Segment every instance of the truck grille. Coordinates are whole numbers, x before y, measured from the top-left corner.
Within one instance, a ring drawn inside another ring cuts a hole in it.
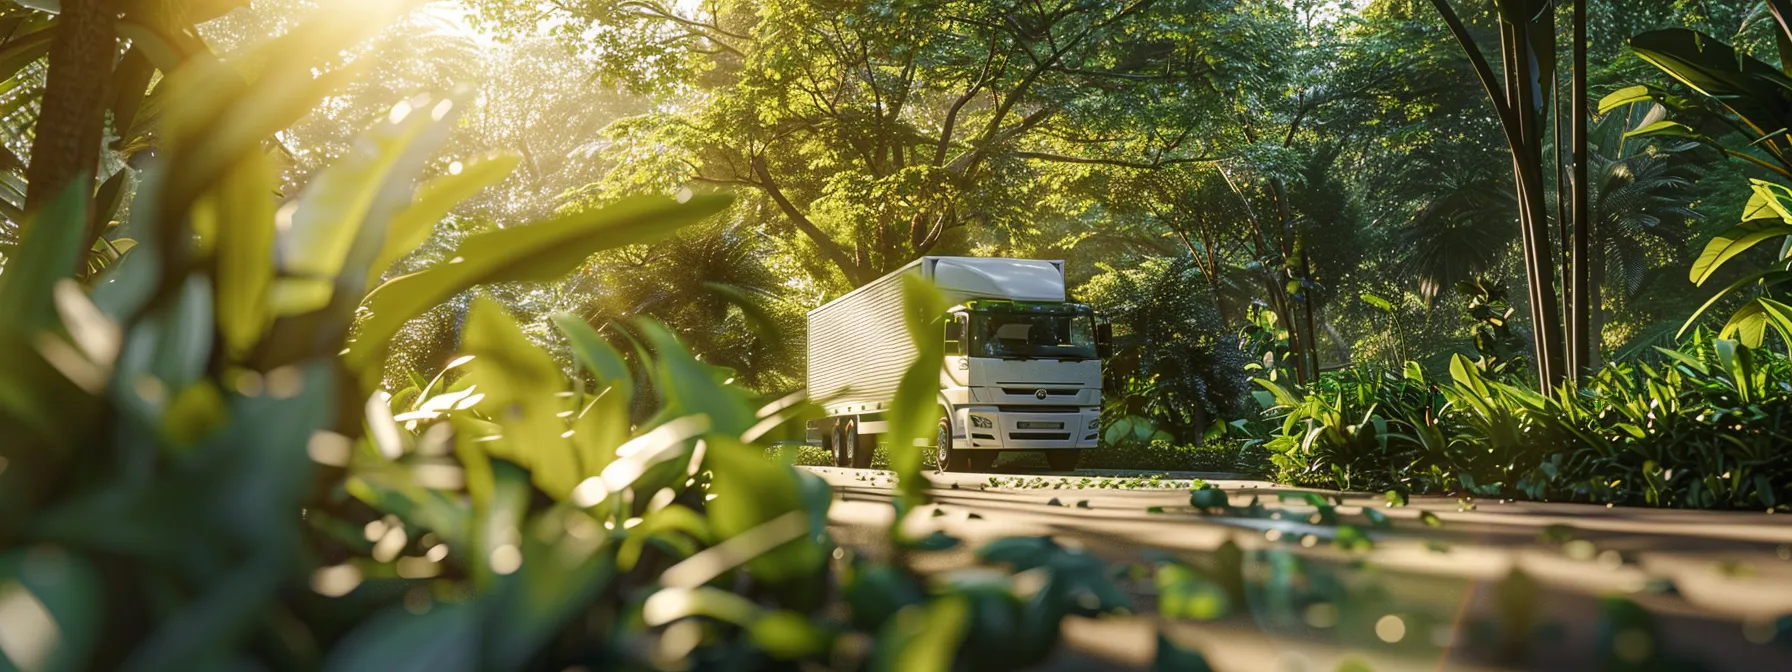
[[[1035,395],[1039,388],[1002,387],[1002,391],[1006,394],[1020,396],[1030,396]],[[1080,391],[1074,388],[1066,389],[1058,389],[1046,388],[1045,390],[1048,396],[1074,396]]]
[[[1065,440],[1069,439],[1070,434],[1062,432],[1055,433],[1049,432],[1013,432],[1008,434],[1008,438],[1012,440]]]
[[[997,410],[1003,413],[1078,413],[1083,409],[1075,406],[1037,405],[996,405]]]

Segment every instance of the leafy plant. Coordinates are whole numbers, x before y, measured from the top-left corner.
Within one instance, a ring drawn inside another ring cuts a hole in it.
[[[10,604],[35,604],[7,627],[33,637],[52,669],[187,669],[228,665],[345,669],[535,669],[645,667],[675,659],[721,666],[837,663],[883,669],[1028,666],[1050,653],[1065,615],[1110,612],[1126,604],[1096,557],[1043,539],[1001,540],[982,549],[979,557],[1010,572],[951,574],[926,583],[907,558],[958,544],[942,534],[916,539],[891,526],[892,559],[878,562],[836,548],[826,531],[832,491],[814,475],[763,458],[767,434],[812,412],[799,398],[757,399],[690,354],[667,329],[648,319],[632,324],[638,372],[579,318],[555,321],[582,373],[569,379],[493,299],[474,298],[453,366],[394,395],[378,389],[380,355],[395,326],[448,297],[486,283],[547,278],[570,270],[597,249],[651,240],[722,209],[727,197],[648,198],[470,237],[451,262],[365,289],[384,261],[445,209],[462,189],[418,187],[418,167],[452,119],[456,98],[411,98],[370,131],[360,152],[320,175],[289,204],[274,203],[262,140],[329,93],[328,82],[274,76],[244,82],[232,67],[176,71],[166,85],[207,92],[164,110],[168,156],[139,191],[128,223],[143,240],[86,289],[73,279],[88,212],[84,190],[74,186],[33,218],[0,282],[0,425],[0,579]],[[931,422],[935,367],[924,357],[902,391],[890,416],[900,437]],[[917,509],[926,491],[917,449],[894,455],[904,490],[896,521]],[[342,42],[308,25],[283,53],[298,61],[340,51]],[[634,398],[651,392],[651,414],[638,424],[628,414]]]
[[[1779,300],[1779,287],[1792,278],[1792,214],[1782,202],[1792,181],[1792,138],[1786,135],[1792,122],[1792,24],[1787,23],[1792,6],[1783,0],[1770,0],[1765,4],[1775,18],[1783,68],[1776,68],[1711,37],[1686,29],[1667,29],[1636,35],[1629,43],[1637,54],[1689,89],[1697,96],[1688,97],[1656,87],[1638,84],[1613,93],[1600,102],[1601,112],[1650,100],[1675,114],[1678,120],[1660,120],[1633,131],[1630,135],[1684,139],[1715,147],[1730,157],[1777,174],[1782,183],[1755,179],[1739,225],[1711,239],[1690,270],[1689,278],[1700,286],[1714,278],[1722,267],[1764,242],[1782,240],[1781,248],[1760,270],[1747,273],[1722,288],[1685,323],[1682,335],[1696,323],[1699,317],[1725,299],[1757,291],[1734,310],[1720,331],[1720,337],[1734,337],[1747,347],[1760,348],[1769,327],[1787,342],[1792,342],[1792,307]],[[1737,139],[1726,144],[1725,135]]]
[[[1787,487],[1792,460],[1774,447],[1792,437],[1792,387],[1783,382],[1792,372],[1792,361],[1773,351],[1755,350],[1699,332],[1680,349],[1658,349],[1662,363],[1612,362],[1591,375],[1583,386],[1564,386],[1547,395],[1495,380],[1461,354],[1452,360],[1449,382],[1428,384],[1415,364],[1400,378],[1363,369],[1331,373],[1310,389],[1291,390],[1261,379],[1269,417],[1281,421],[1281,430],[1266,443],[1282,481],[1303,485],[1329,485],[1359,490],[1450,493],[1485,496],[1702,508],[1783,509],[1792,504]]]

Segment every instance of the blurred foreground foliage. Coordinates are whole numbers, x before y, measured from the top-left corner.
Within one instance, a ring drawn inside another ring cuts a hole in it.
[[[445,211],[516,166],[502,156],[419,186],[421,168],[443,142],[465,95],[419,96],[399,103],[337,162],[319,171],[293,200],[277,202],[266,140],[331,93],[330,60],[366,31],[345,30],[325,14],[260,49],[283,55],[248,79],[229,62],[201,57],[169,75],[170,102],[161,119],[162,155],[137,192],[126,226],[140,242],[86,286],[76,281],[90,199],[76,187],[32,217],[0,285],[0,521],[0,598],[7,606],[6,661],[28,670],[125,669],[681,669],[704,666],[917,669],[1026,667],[1052,651],[1065,615],[1111,612],[1127,606],[1098,559],[1040,538],[999,541],[977,557],[1008,570],[927,577],[910,566],[913,555],[958,546],[942,534],[911,539],[900,524],[926,502],[918,449],[891,456],[903,481],[884,558],[864,557],[833,544],[827,529],[833,492],[818,476],[763,458],[769,435],[813,412],[800,395],[765,400],[730,382],[727,370],[697,360],[665,327],[644,318],[627,325],[623,354],[576,314],[554,320],[580,371],[570,378],[497,302],[474,294],[452,365],[395,393],[381,388],[387,344],[407,321],[463,292],[492,283],[554,280],[603,249],[653,242],[725,208],[727,196],[644,197],[466,237],[450,260],[373,286],[389,263],[419,243]],[[933,409],[933,367],[917,366],[890,417],[899,437],[924,431]]]

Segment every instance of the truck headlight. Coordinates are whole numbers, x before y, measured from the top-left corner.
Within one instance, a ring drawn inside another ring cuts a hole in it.
[[[969,415],[969,420],[973,427],[978,428],[983,428],[988,429],[993,428],[993,422],[991,419],[978,415]]]
[[[1094,430],[1098,428],[1099,422],[1099,418],[1091,419],[1087,424],[1087,429]]]

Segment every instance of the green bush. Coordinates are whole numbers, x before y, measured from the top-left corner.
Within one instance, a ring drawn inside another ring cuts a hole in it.
[[[1254,476],[1268,473],[1271,466],[1262,451],[1256,449],[1254,442],[1228,439],[1211,441],[1198,445],[1174,443],[1169,441],[1127,442],[1084,451],[1078,467],[1089,469],[1113,469],[1155,471],[1199,471]]]
[[[1212,293],[1189,257],[1146,259],[1133,268],[1122,270],[1107,267],[1079,289],[1079,295],[1112,321],[1115,337],[1114,353],[1104,361],[1104,417],[1110,423],[1122,418],[1146,418],[1155,429],[1185,441],[1198,440],[1218,418],[1235,415],[1250,389],[1245,367],[1249,360],[1241,353],[1235,340],[1227,335]],[[1144,432],[1146,440],[1156,432]]]
[[[1265,380],[1267,416],[1281,427],[1266,444],[1281,481],[1373,491],[1385,489],[1484,496],[1704,508],[1787,509],[1792,499],[1792,422],[1792,365],[1783,353],[1748,348],[1700,333],[1679,350],[1656,349],[1659,360],[1609,363],[1580,387],[1568,387],[1548,395],[1491,380],[1463,356],[1453,360],[1450,381],[1429,382],[1415,365],[1399,375],[1367,369],[1336,371],[1306,390],[1288,390]]]

